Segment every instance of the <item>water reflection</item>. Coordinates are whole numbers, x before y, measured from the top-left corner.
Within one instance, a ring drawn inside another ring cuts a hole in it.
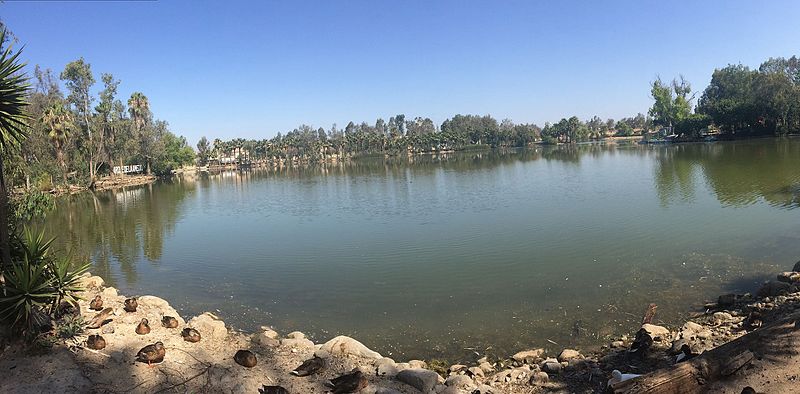
[[[137,264],[144,259],[155,265],[160,262],[165,241],[173,233],[176,222],[182,214],[182,207],[184,200],[195,192],[196,184],[193,178],[188,177],[149,185],[129,187],[122,189],[92,193],[83,193],[60,198],[57,202],[55,211],[47,217],[45,228],[51,235],[57,237],[56,246],[67,251],[77,258],[91,259],[94,264],[92,271],[109,279],[112,284],[117,272],[121,272],[127,284],[135,284],[137,280]]]
[[[694,197],[699,176],[713,192],[720,203],[728,206],[741,207],[753,204],[762,199],[773,206],[788,209],[798,208],[800,202],[800,140],[780,140],[770,139],[766,140],[705,144],[684,144],[657,148],[657,165],[655,171],[655,186],[663,205],[672,202],[691,201]]]

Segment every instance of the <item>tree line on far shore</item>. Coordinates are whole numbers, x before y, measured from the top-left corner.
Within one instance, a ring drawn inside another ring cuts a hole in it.
[[[90,185],[98,176],[112,174],[115,166],[141,164],[145,173],[166,174],[175,169],[195,162],[195,153],[184,138],[171,132],[166,121],[154,119],[148,98],[142,92],[134,92],[124,103],[117,92],[120,81],[109,73],[102,73],[100,77],[102,88],[96,97],[91,91],[96,82],[90,63],[80,58],[67,64],[58,77],[49,69],[35,67],[26,97],[26,137],[9,158],[5,171],[10,185],[41,190],[68,184]],[[62,82],[66,89],[66,95],[61,86]]]
[[[273,138],[260,140],[239,138],[225,141],[220,139],[209,141],[205,136],[197,143],[198,163],[203,164],[226,157],[244,157],[254,160],[270,160],[293,159],[316,161],[334,155],[341,157],[350,157],[374,155],[387,155],[500,147],[524,147],[536,142],[555,143],[597,140],[611,136],[631,136],[653,125],[650,118],[641,113],[636,116],[615,121],[611,119],[603,120],[596,116],[589,120],[583,121],[574,116],[554,124],[547,123],[544,128],[528,123],[518,124],[509,119],[499,121],[490,115],[457,115],[446,120],[438,128],[431,119],[419,117],[409,119],[403,114],[390,117],[388,121],[378,117],[374,124],[349,122],[342,130],[334,123],[329,129],[317,128],[304,124],[284,134],[279,133]]]

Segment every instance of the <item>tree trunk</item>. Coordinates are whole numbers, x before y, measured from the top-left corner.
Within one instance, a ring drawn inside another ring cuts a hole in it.
[[[612,384],[611,388],[614,393],[647,393],[651,394],[674,393],[699,393],[707,391],[710,384],[732,375],[757,357],[766,360],[784,360],[793,352],[800,337],[800,330],[795,329],[795,322],[800,315],[793,314],[772,324],[752,332],[700,355],[686,362],[680,363],[672,367],[661,369],[641,377]]]
[[[3,275],[3,269],[11,264],[9,225],[8,219],[9,215],[8,198],[5,182],[3,161],[0,156],[0,286],[5,295],[5,279]]]

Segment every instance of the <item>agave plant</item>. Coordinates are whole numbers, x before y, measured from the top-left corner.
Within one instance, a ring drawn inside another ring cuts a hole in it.
[[[59,294],[53,289],[53,278],[47,274],[47,266],[43,264],[38,264],[30,261],[26,256],[23,260],[14,264],[6,269],[6,295],[0,298],[0,319],[10,321],[13,327],[22,328],[30,333],[34,325],[34,318],[53,303]]]
[[[62,302],[66,302],[70,304],[75,304],[79,297],[76,296],[77,292],[81,291],[82,289],[79,283],[81,275],[87,271],[90,265],[89,263],[79,266],[74,269],[71,259],[66,257],[53,260],[49,265],[50,274],[52,277],[52,288],[57,295],[53,302],[51,309],[51,313],[55,312]]]
[[[25,128],[28,117],[25,111],[27,104],[27,93],[30,87],[23,69],[24,65],[19,58],[21,51],[13,51],[10,45],[6,47],[6,32],[4,28],[0,32],[0,285],[1,293],[5,292],[4,285],[5,281],[2,268],[11,264],[11,258],[9,244],[10,239],[8,217],[8,197],[4,177],[3,160],[26,136]]]
[[[50,248],[55,240],[55,238],[46,239],[44,231],[35,233],[26,226],[23,230],[21,236],[19,235],[15,236],[16,256],[15,257],[20,260],[27,257],[30,262],[34,264],[40,264],[44,263],[48,260]]]

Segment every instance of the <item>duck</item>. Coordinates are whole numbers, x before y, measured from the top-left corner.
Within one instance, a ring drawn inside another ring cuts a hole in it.
[[[165,356],[166,350],[162,342],[159,341],[153,344],[148,345],[139,350],[136,356],[136,360],[140,362],[147,363],[149,367],[154,363],[159,363],[163,361]]]
[[[129,298],[124,301],[124,310],[127,312],[136,312],[138,307],[138,302],[136,298]]]
[[[96,297],[92,300],[91,300],[89,304],[89,308],[96,311],[101,311],[103,308],[103,301],[101,296],[100,295],[96,295]]]
[[[263,385],[261,386],[263,387],[258,389],[259,394],[289,394],[288,390],[284,388],[281,386],[271,386]]]
[[[195,343],[200,341],[201,339],[201,335],[196,329],[187,327],[182,330],[181,335],[185,341],[192,343]]]
[[[675,364],[682,362],[687,361],[697,356],[698,354],[692,352],[690,347],[689,346],[689,345],[684,343],[681,348],[680,347],[681,353],[676,356]]]
[[[250,368],[254,367],[257,363],[257,359],[254,353],[248,350],[238,350],[234,356],[234,361],[238,364],[245,367]]]
[[[290,374],[301,377],[312,375],[316,373],[325,367],[325,359],[315,356],[314,357],[305,361],[299,366],[289,373]]]
[[[642,376],[643,375],[637,374],[624,374],[620,371],[616,369],[612,371],[612,378],[608,380],[607,386],[611,386],[617,383]]]
[[[136,326],[135,332],[140,335],[145,335],[150,333],[151,332],[151,328],[150,328],[148,319],[144,318],[142,318],[140,323]]]
[[[167,328],[176,328],[180,325],[179,324],[178,320],[174,317],[170,316],[163,316],[162,321],[161,321],[163,326]]]
[[[628,350],[629,354],[636,355],[642,357],[648,352],[650,348],[653,344],[653,340],[649,333],[648,333],[646,329],[642,328],[637,333],[633,342]]]
[[[106,346],[106,340],[100,335],[94,334],[88,336],[86,343],[87,347],[94,350],[103,350]]]
[[[356,369],[352,372],[338,377],[331,380],[328,384],[332,389],[332,394],[338,394],[355,393],[365,388],[368,384],[367,377],[360,370]]]

